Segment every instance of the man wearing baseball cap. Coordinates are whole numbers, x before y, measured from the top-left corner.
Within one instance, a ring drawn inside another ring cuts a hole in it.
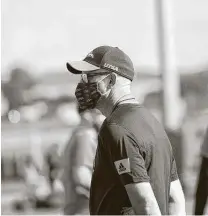
[[[163,128],[150,112],[137,102],[131,92],[131,85],[134,75],[134,69],[132,61],[123,51],[116,47],[106,46],[99,46],[89,53],[83,61],[67,63],[67,69],[72,73],[81,75],[81,79],[77,86],[75,93],[81,111],[95,108],[99,109],[106,118],[99,133],[98,140],[98,145],[95,158],[94,169],[91,183],[90,200],[90,213],[102,215],[143,214],[154,215],[169,214],[169,197],[175,204],[173,214],[185,214],[185,200],[181,185],[178,179],[176,166],[170,142]]]

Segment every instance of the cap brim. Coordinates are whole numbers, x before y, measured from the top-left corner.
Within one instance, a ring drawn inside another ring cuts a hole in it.
[[[72,62],[67,62],[66,65],[67,69],[72,73],[77,74],[81,74],[83,72],[92,71],[100,69],[100,68],[89,63],[85,61],[74,61]]]

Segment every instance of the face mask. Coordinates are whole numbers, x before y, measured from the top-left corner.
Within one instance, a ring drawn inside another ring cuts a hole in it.
[[[98,101],[102,95],[98,90],[97,87],[99,82],[104,81],[102,80],[97,83],[98,82],[88,83],[78,83],[75,93],[75,95],[77,99],[79,106],[79,108],[81,112],[86,110],[87,109],[93,109],[95,108]],[[105,76],[104,80],[106,78]]]

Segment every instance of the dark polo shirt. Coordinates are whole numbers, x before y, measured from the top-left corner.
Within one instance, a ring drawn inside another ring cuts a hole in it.
[[[94,165],[94,169],[91,186],[90,197],[90,213],[93,214],[114,215],[127,214],[128,209],[132,207],[124,186],[132,183],[149,182],[151,185],[159,206],[160,210],[162,214],[168,214],[168,209],[170,185],[171,181],[178,179],[176,166],[170,142],[162,126],[148,110],[140,105],[134,104],[120,104],[116,109],[104,122],[99,134],[98,141],[98,145]]]

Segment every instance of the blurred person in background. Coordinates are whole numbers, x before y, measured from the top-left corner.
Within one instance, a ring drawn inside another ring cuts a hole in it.
[[[26,184],[27,189],[28,187],[28,192],[32,192],[38,181],[39,180],[40,170],[36,164],[35,163],[31,155],[26,155],[28,156],[25,156],[23,163],[24,163],[23,166],[23,177]]]
[[[48,201],[48,198],[50,194],[50,188],[45,177],[40,169],[36,164],[31,155],[27,155],[24,160],[23,163],[23,178],[25,182],[26,188],[26,200],[27,200],[32,203],[32,205],[36,207],[36,204],[39,203],[44,203]]]
[[[64,150],[63,163],[63,174],[62,179],[65,191],[65,195],[64,214],[66,215],[85,214],[85,215],[89,214],[89,195],[91,180],[93,165],[94,158],[97,146],[97,135],[100,128],[104,119],[104,117],[99,111],[95,110],[91,110],[82,112],[78,109],[79,114],[81,118],[81,122],[75,129],[72,133],[72,135]]]
[[[178,178],[176,165],[171,145],[165,131],[159,122],[155,119],[151,113],[136,101],[131,92],[131,85],[134,75],[134,70],[132,61],[126,54],[117,47],[101,46],[91,51],[83,61],[67,63],[67,69],[72,73],[81,75],[81,79],[77,86],[75,93],[80,109],[84,110],[96,108],[100,110],[106,117],[98,136],[98,145],[96,153],[90,193],[90,212],[93,216],[95,214],[110,215],[143,214],[154,215],[169,214],[169,198],[172,198],[175,212],[170,212],[177,215],[185,215],[185,200],[181,185]]]
[[[46,165],[47,167],[48,179],[51,189],[52,193],[54,190],[54,184],[56,180],[58,177],[60,170],[60,157],[58,153],[58,151],[59,147],[57,143],[54,143],[50,146],[49,147],[47,151],[46,150],[45,159]]]
[[[208,127],[206,131],[206,132],[202,146],[201,151],[201,155],[202,159],[201,160],[201,164],[199,173],[197,186],[196,190],[195,201],[195,207],[194,214],[197,215],[203,215],[205,210],[208,194]]]

